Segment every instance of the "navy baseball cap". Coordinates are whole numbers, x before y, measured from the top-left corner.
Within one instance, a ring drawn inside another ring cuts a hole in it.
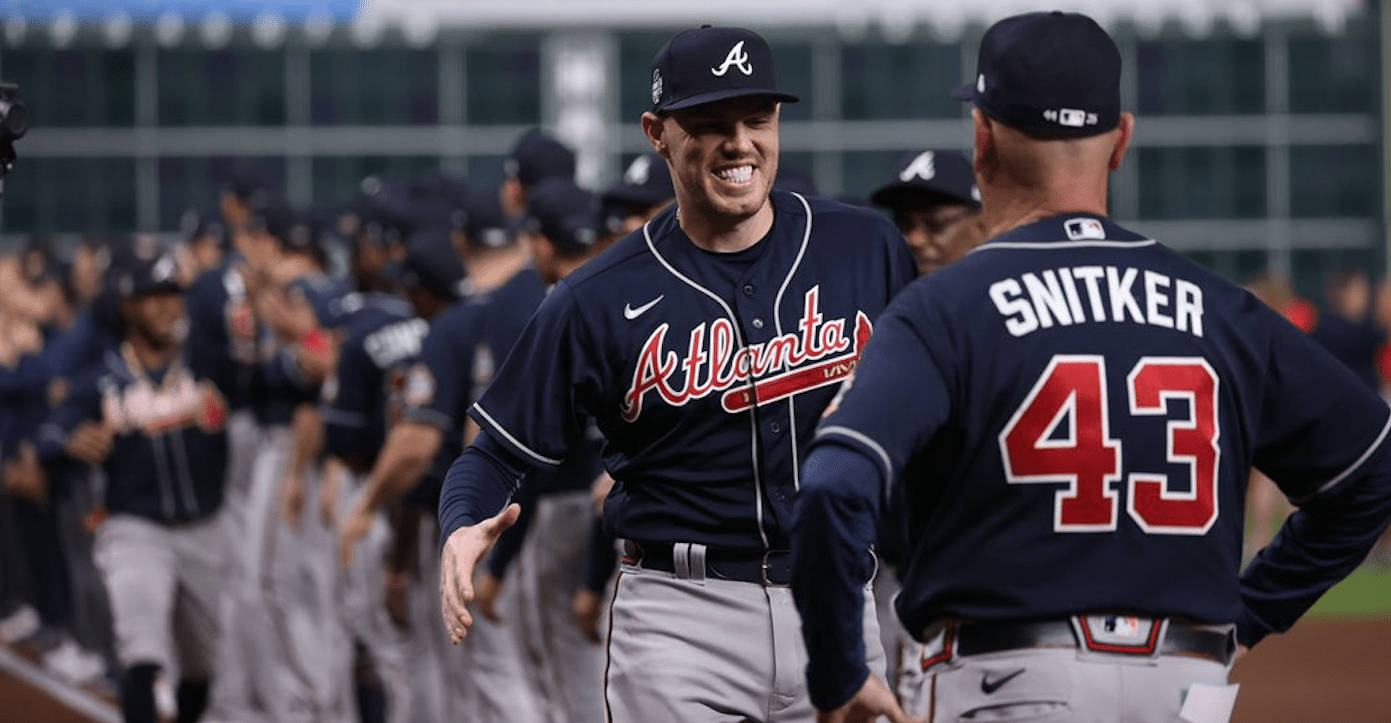
[[[405,289],[424,289],[438,298],[451,299],[459,295],[459,286],[465,274],[461,261],[455,251],[448,229],[442,228],[430,228],[415,232],[407,239],[405,256],[394,271],[398,281]]]
[[[528,131],[519,138],[509,157],[504,163],[504,171],[508,177],[516,178],[529,187],[547,178],[558,177],[573,180],[576,170],[576,157],[573,151],[559,141],[537,128]]]
[[[650,207],[674,198],[675,194],[669,168],[664,158],[655,152],[649,152],[638,157],[629,164],[621,180],[608,188],[602,195],[601,199],[604,204],[620,204]]]
[[[979,208],[980,204],[979,194],[971,163],[962,153],[952,150],[923,150],[904,153],[896,160],[893,180],[872,193],[870,201],[874,204],[896,210],[925,209],[942,204],[964,204]]]
[[[220,214],[204,212],[194,209],[188,209],[181,218],[180,227],[184,239],[188,241],[195,241],[201,239],[207,239],[213,242],[216,246],[225,248],[230,240]]]
[[[962,101],[973,101],[985,114],[1013,128],[1041,137],[1066,138],[1085,137],[1110,131],[1119,124],[1121,58],[1114,40],[1091,18],[1081,14],[1057,11],[1022,14],[1004,19],[989,27],[980,43],[977,80],[953,90],[952,96]]]
[[[596,243],[601,234],[597,200],[594,194],[577,186],[573,182],[563,179],[548,179],[532,189],[528,206],[527,228],[530,232],[543,235],[564,253],[572,256],[582,254]]]
[[[798,102],[797,96],[776,90],[773,55],[766,41],[748,29],[706,26],[678,33],[658,51],[652,62],[652,112],[658,114],[743,96],[768,96],[783,102]]]
[[[470,248],[494,249],[509,245],[516,237],[514,225],[502,208],[497,188],[487,188],[467,191],[461,198],[451,217],[452,228],[463,233]]]
[[[177,263],[172,255],[162,252],[152,257],[145,257],[133,255],[124,258],[115,275],[115,287],[120,298],[125,299],[161,293],[181,293],[182,287],[178,279]]]

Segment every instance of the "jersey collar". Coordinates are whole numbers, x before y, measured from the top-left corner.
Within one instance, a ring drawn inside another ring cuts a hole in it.
[[[1070,213],[1055,216],[1009,230],[989,240],[984,247],[1008,244],[1020,244],[1085,243],[1092,241],[1120,241],[1124,242],[1145,241],[1149,239],[1119,226],[1105,216],[1083,213]]]

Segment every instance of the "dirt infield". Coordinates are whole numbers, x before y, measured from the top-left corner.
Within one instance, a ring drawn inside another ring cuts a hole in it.
[[[1287,634],[1267,639],[1235,665],[1231,679],[1242,684],[1233,721],[1239,723],[1391,723],[1391,620],[1312,619],[1301,622]]]

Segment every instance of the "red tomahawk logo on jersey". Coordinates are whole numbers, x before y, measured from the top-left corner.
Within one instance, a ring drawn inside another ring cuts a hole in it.
[[[872,335],[872,325],[864,312],[857,312],[853,346],[850,354],[820,362],[814,365],[793,370],[727,391],[722,398],[722,407],[729,412],[739,412],[758,405],[772,403],[804,391],[836,383],[848,377],[856,367],[861,351]]]
[[[639,417],[647,394],[652,393],[673,407],[722,391],[721,404],[731,414],[780,400],[801,392],[841,382],[853,371],[873,329],[866,313],[857,311],[853,330],[849,330],[846,318],[826,320],[819,310],[819,286],[813,286],[805,295],[803,316],[796,328],[763,343],[740,346],[732,321],[723,317],[691,329],[684,357],[663,347],[671,325],[662,323],[643,344],[623,406],[623,418],[630,423]]]

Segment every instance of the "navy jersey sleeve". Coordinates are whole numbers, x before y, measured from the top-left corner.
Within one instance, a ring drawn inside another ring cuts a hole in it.
[[[902,297],[890,306],[878,322],[858,367],[835,411],[824,420],[817,433],[817,442],[841,444],[858,450],[876,462],[885,482],[893,480],[916,450],[925,444],[947,418],[951,405],[954,382],[951,370],[938,362],[950,351],[951,339],[943,331],[946,327],[939,314],[916,298]],[[913,393],[915,404],[902,404],[903,395],[909,390]]]
[[[469,411],[469,415],[530,465],[551,470],[560,465],[572,441],[579,438],[591,413],[591,399],[597,384],[598,346],[587,338],[572,289],[562,281],[542,304],[522,333],[489,389]]]
[[[365,350],[360,337],[354,337],[344,343],[335,376],[322,410],[324,426],[324,449],[327,454],[350,460],[362,455],[369,438],[370,416],[372,408],[372,395],[380,393],[380,384],[375,380],[376,370]]]
[[[1373,451],[1391,432],[1391,412],[1385,402],[1318,344],[1296,328],[1278,318],[1272,321],[1274,332],[1266,362],[1267,370],[1254,465],[1273,479],[1292,500],[1299,503],[1335,487],[1368,462]]]
[[[66,458],[67,439],[76,428],[86,421],[95,421],[101,418],[101,403],[100,380],[105,372],[105,365],[92,365],[72,379],[69,392],[61,403],[50,411],[38,430],[36,448],[40,459],[46,464],[55,464]]]
[[[596,515],[592,521],[589,538],[589,544],[583,586],[593,592],[602,594],[617,568],[618,559],[615,538],[607,532],[602,517]]]
[[[864,587],[874,572],[863,551],[873,545],[879,513],[889,496],[889,486],[913,454],[943,423],[950,408],[949,377],[929,350],[942,350],[949,343],[942,333],[929,338],[911,319],[931,318],[920,307],[900,298],[882,316],[853,379],[836,409],[820,426],[813,449],[803,465],[802,484],[794,510],[791,544],[794,555],[793,593],[803,620],[803,634],[809,653],[808,681],[816,707],[833,710],[851,697],[868,675],[859,621],[863,603]],[[914,391],[915,404],[902,404],[905,389]]]

